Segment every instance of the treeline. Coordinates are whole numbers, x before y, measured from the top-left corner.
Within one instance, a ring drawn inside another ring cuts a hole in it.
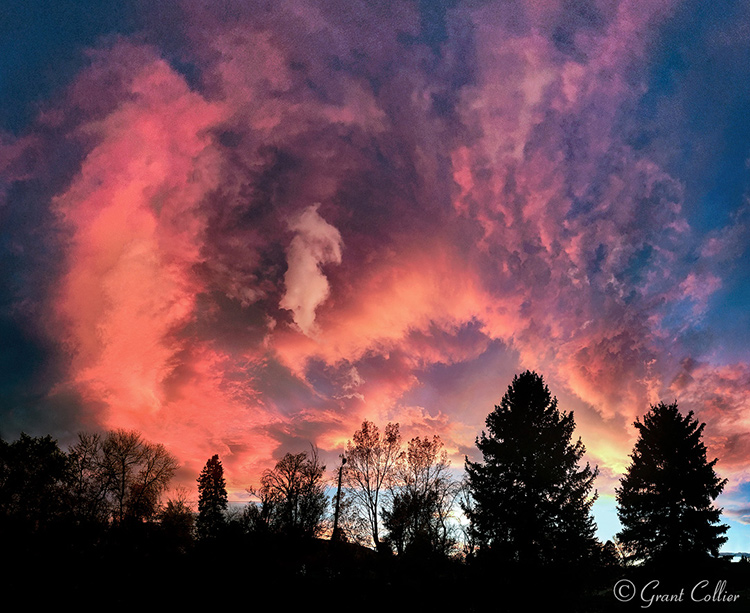
[[[178,467],[177,459],[162,445],[146,442],[136,431],[114,430],[103,435],[80,433],[76,444],[65,454],[50,436],[34,438],[22,433],[19,439],[11,443],[0,440],[0,520],[7,531],[11,525],[17,534],[40,532],[58,526],[73,524],[81,526],[119,526],[162,519],[167,509],[161,505],[162,494],[166,491]]]
[[[163,500],[179,464],[163,446],[145,441],[138,433],[118,430],[102,434],[80,434],[77,443],[64,453],[50,436],[33,438],[23,434],[15,442],[0,441],[0,530],[6,559],[13,559],[16,584],[40,579],[81,597],[106,597],[111,604],[131,605],[139,596],[128,585],[153,587],[164,603],[195,604],[200,597],[210,602],[220,584],[225,591],[237,583],[273,591],[281,603],[303,603],[321,589],[357,600],[357,610],[378,610],[389,593],[394,599],[389,608],[459,607],[467,611],[484,609],[471,595],[494,586],[499,610],[530,610],[546,601],[560,610],[607,611],[626,605],[612,592],[617,578],[671,572],[669,581],[680,583],[686,572],[729,572],[717,557],[726,529],[713,502],[727,482],[718,477],[701,441],[704,425],[679,412],[676,404],[654,406],[635,425],[640,434],[617,492],[618,512],[623,528],[614,541],[599,543],[591,511],[598,469],[582,463],[586,447],[574,437],[574,414],[561,411],[541,376],[529,371],[515,377],[476,441],[482,460],[466,461],[462,478],[454,477],[439,436],[423,436],[402,442],[398,424],[387,424],[382,431],[367,419],[349,441],[337,467],[327,471],[314,447],[305,452],[288,453],[262,475],[249,503],[238,509],[229,507],[222,463],[218,455],[211,456],[197,479],[198,509],[188,503],[194,493],[185,491]]]
[[[264,472],[257,487],[248,491],[254,499],[240,511],[227,512],[227,496],[221,463],[217,455],[208,461],[198,480],[199,497],[196,533],[199,539],[219,538],[223,533],[237,525],[247,533],[274,535],[295,539],[320,538],[357,544],[377,551],[407,555],[419,550],[420,555],[456,556],[461,554],[462,526],[457,520],[458,503],[464,484],[451,478],[449,463],[440,437],[414,437],[403,447],[398,424],[388,424],[382,436],[376,424],[365,420],[348,445],[340,466],[328,478],[314,446],[310,452],[288,453],[272,468]],[[334,485],[335,493],[329,497],[326,492]]]

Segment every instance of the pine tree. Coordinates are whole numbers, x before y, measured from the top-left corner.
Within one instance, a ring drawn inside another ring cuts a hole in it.
[[[196,524],[199,539],[215,537],[219,534],[226,523],[225,513],[228,505],[226,486],[223,472],[223,468],[218,455],[214,455],[207,462],[198,479],[198,490],[199,494],[198,509],[198,515]]]
[[[668,405],[661,403],[650,409],[641,422],[637,419],[634,424],[640,434],[631,456],[632,461],[617,490],[618,513],[623,529],[618,535],[618,539],[631,558],[637,560],[686,560],[718,554],[719,547],[727,540],[722,534],[729,528],[725,525],[717,525],[721,511],[711,503],[722,491],[726,481],[719,479],[714,470],[717,459],[707,462],[706,449],[701,439],[705,423],[699,425],[691,410],[685,417],[680,413],[676,403]]]
[[[486,418],[487,433],[483,432],[476,443],[484,458],[484,463],[466,460],[467,479],[472,501],[463,509],[470,520],[474,537],[482,550],[491,551],[506,561],[524,566],[578,563],[590,559],[596,548],[595,525],[590,511],[597,494],[590,493],[598,470],[592,470],[589,465],[579,469],[579,463],[586,449],[580,441],[571,443],[575,425],[572,413],[561,413],[541,376],[528,371],[514,378],[501,402]]]

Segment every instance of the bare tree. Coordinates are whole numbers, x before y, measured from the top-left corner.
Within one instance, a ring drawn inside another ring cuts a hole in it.
[[[261,479],[261,487],[257,490],[250,491],[261,500],[253,523],[264,525],[272,531],[298,537],[318,537],[323,528],[323,520],[328,504],[324,481],[325,466],[320,463],[316,449],[313,447],[310,456],[305,452],[295,454],[287,453],[272,470],[266,470]]]
[[[81,432],[78,436],[78,441],[68,452],[73,511],[78,518],[88,522],[105,522],[109,520],[110,510],[107,498],[109,489],[108,476],[104,469],[103,461],[102,438],[99,433],[87,433]]]
[[[393,486],[390,508],[383,511],[384,525],[388,528],[390,538],[400,555],[408,549],[416,548],[431,553],[448,554],[455,543],[453,536],[454,529],[450,520],[458,488],[450,474],[450,466],[442,440],[436,435],[431,438],[415,437],[409,441],[404,461],[398,464],[395,471],[396,481]]]
[[[369,524],[373,543],[376,549],[380,549],[379,520],[383,493],[390,486],[396,468],[403,458],[399,428],[399,424],[388,423],[382,436],[374,423],[365,420],[360,430],[354,433],[353,440],[347,443],[346,455],[347,461],[343,473],[343,481],[348,491],[349,496],[359,513],[366,519]]]
[[[160,498],[167,488],[178,467],[177,459],[170,454],[162,444],[154,444],[141,441],[142,451],[140,466],[132,473],[128,504],[128,515],[134,518],[145,519],[153,517],[159,509]]]
[[[139,434],[133,431],[116,430],[108,433],[102,444],[103,453],[101,460],[108,487],[109,497],[112,503],[112,518],[117,523],[122,522],[126,515],[131,485],[138,466],[143,460],[144,452],[141,445],[142,441]]]
[[[372,540],[371,531],[371,527],[365,514],[361,513],[356,503],[354,496],[349,491],[344,489],[341,494],[338,526],[340,533],[342,539],[348,542],[355,543],[364,547],[370,546]]]
[[[80,512],[89,519],[109,519],[116,523],[129,519],[143,520],[153,518],[157,511],[161,494],[165,491],[178,466],[176,458],[169,453],[163,445],[148,443],[135,431],[115,430],[107,433],[104,437],[94,434],[79,434],[79,441],[69,452],[74,477],[76,500]]]

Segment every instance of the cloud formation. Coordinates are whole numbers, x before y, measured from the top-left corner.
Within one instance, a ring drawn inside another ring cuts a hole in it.
[[[24,135],[0,137],[2,257],[8,264],[0,325],[17,339],[20,385],[5,384],[15,405],[3,407],[9,426],[51,430],[63,439],[84,428],[131,427],[167,444],[180,457],[187,482],[213,453],[221,454],[233,491],[240,494],[279,454],[315,443],[333,459],[363,419],[400,422],[407,436],[439,433],[457,468],[515,371],[537,369],[575,416],[591,458],[614,483],[632,446],[632,421],[656,401],[675,398],[707,423],[707,439],[736,487],[746,480],[748,355],[723,356],[722,339],[711,335],[717,305],[737,281],[749,227],[742,201],[709,228],[695,216],[693,184],[670,164],[670,142],[653,139],[644,147],[642,107],[655,86],[649,64],[666,28],[683,17],[680,3],[670,1],[446,2],[429,12],[418,2],[285,2],[277,5],[213,4],[187,0],[172,9],[142,7],[145,25],[139,35],[104,39],[59,98],[49,100]]]
[[[287,259],[288,268],[284,276],[285,292],[281,299],[280,306],[293,312],[295,322],[302,333],[308,336],[314,336],[317,330],[315,323],[315,309],[328,298],[330,290],[328,282],[321,269],[324,264],[341,263],[342,253],[341,237],[338,231],[317,214],[319,203],[306,209],[290,223],[290,229],[296,233],[288,248]]]

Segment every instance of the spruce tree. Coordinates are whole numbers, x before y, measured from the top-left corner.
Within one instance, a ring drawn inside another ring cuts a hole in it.
[[[642,423],[637,419],[634,425],[640,434],[631,456],[632,461],[617,490],[618,513],[623,529],[618,535],[619,542],[633,560],[656,560],[685,561],[717,554],[720,546],[725,542],[726,525],[718,525],[721,510],[713,506],[712,502],[722,491],[726,481],[719,478],[713,469],[718,459],[708,462],[705,447],[701,439],[705,424],[698,424],[691,410],[685,417],[680,413],[676,403],[668,405],[661,403],[650,408]]]
[[[226,523],[225,513],[228,505],[226,486],[223,472],[223,468],[218,455],[214,455],[207,462],[198,479],[198,488],[199,496],[196,526],[199,538],[203,539],[215,537],[219,534]]]
[[[473,534],[481,550],[491,551],[502,560],[525,567],[581,563],[590,559],[596,547],[595,526],[590,510],[597,494],[592,494],[593,482],[599,470],[578,466],[586,447],[579,441],[571,442],[575,426],[573,414],[558,411],[556,398],[552,397],[542,377],[533,372],[527,371],[514,378],[500,404],[486,418],[487,433],[483,431],[476,443],[483,456],[484,462],[465,462],[472,503],[463,509],[470,520]]]

